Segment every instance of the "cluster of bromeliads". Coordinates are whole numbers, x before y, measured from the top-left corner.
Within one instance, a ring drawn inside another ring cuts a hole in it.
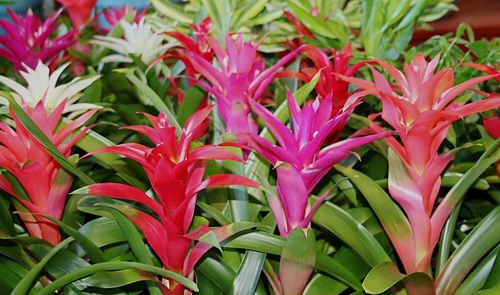
[[[225,226],[214,229],[204,225],[190,232],[198,193],[206,188],[236,185],[259,189],[266,180],[233,174],[205,175],[208,160],[245,162],[252,153],[268,161],[276,173],[276,191],[266,192],[268,205],[274,216],[279,233],[284,239],[294,234],[309,235],[312,216],[329,195],[328,191],[311,201],[313,191],[322,178],[357,148],[377,140],[384,140],[389,147],[387,156],[389,164],[388,191],[406,215],[400,231],[387,231],[406,273],[429,272],[432,254],[445,222],[455,205],[453,199],[444,198],[436,205],[441,176],[457,150],[439,152],[447,133],[454,122],[469,115],[500,107],[500,96],[484,93],[484,100],[465,103],[453,101],[461,94],[475,85],[500,76],[493,68],[473,64],[485,73],[455,86],[453,68],[437,69],[440,59],[438,55],[428,62],[421,53],[401,70],[382,60],[373,60],[350,64],[352,54],[350,46],[340,50],[322,50],[310,45],[300,45],[269,66],[258,51],[259,43],[235,34],[228,34],[224,41],[211,38],[209,19],[194,27],[194,37],[175,32],[165,33],[179,42],[177,46],[165,46],[163,37],[144,21],[144,14],[137,13],[131,22],[120,20],[132,10],[125,9],[106,13],[111,25],[121,24],[124,30],[123,38],[97,36],[91,44],[112,49],[115,53],[104,62],[131,63],[134,56],[152,68],[164,60],[181,60],[185,67],[185,74],[193,85],[197,84],[212,96],[180,128],[174,119],[162,112],[158,115],[144,114],[152,126],[130,126],[122,127],[147,136],[152,144],[126,143],[95,150],[90,154],[112,153],[131,159],[142,166],[149,180],[154,196],[128,184],[116,183],[97,183],[78,189],[77,193],[114,198],[139,203],[146,210],[124,205],[118,209],[136,224],[166,269],[191,278],[197,261],[212,247],[208,242],[195,242],[209,231],[221,242],[232,235]],[[30,12],[24,17],[11,13],[12,22],[0,20],[5,35],[0,36],[0,56],[12,62],[14,68],[26,81],[26,87],[3,75],[0,80],[11,92],[2,92],[1,103],[10,106],[10,119],[0,123],[0,167],[5,170],[0,179],[0,188],[13,197],[15,206],[29,234],[55,245],[62,241],[58,225],[45,217],[61,218],[75,176],[60,165],[60,156],[75,165],[80,157],[71,154],[72,148],[93,126],[83,127],[99,110],[101,106],[78,102],[80,93],[100,77],[78,77],[67,84],[57,85],[58,78],[69,65],[75,74],[86,70],[81,60],[71,59],[68,50],[73,47],[85,53],[86,45],[78,44],[78,31],[87,21],[72,17],[75,30],[53,39],[60,11],[43,22]],[[287,91],[286,100],[290,119],[286,121],[263,104],[269,96],[268,86],[279,78],[295,78],[314,87],[317,96],[311,100]],[[351,115],[366,95],[380,99],[383,111],[369,116],[372,124],[346,138],[342,132]],[[289,276],[282,271],[273,287],[282,294],[299,294],[305,286],[313,270],[311,266],[293,278],[295,284],[288,284]],[[226,133],[233,134],[231,141],[207,144],[209,126],[215,117],[224,123]],[[183,294],[184,286],[172,280],[160,284],[166,294]],[[498,117],[484,121],[492,136],[498,137]],[[369,68],[373,79],[369,81],[356,77],[360,68]],[[285,68],[298,58],[302,57],[301,68],[296,71]],[[28,131],[28,125],[37,127],[43,135]],[[49,153],[46,145],[52,145],[59,153]],[[263,122],[267,132],[259,132]],[[41,141],[40,136],[48,139],[50,144]],[[177,77],[166,77],[174,82]]]

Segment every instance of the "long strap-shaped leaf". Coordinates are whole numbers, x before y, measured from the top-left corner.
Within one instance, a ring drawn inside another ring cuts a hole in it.
[[[434,229],[441,229],[446,221],[452,210],[454,208],[461,202],[466,192],[477,180],[484,172],[489,167],[496,162],[500,160],[500,139],[497,139],[485,152],[472,168],[467,171],[464,175],[447,194],[433,214],[431,219],[432,225]],[[439,232],[433,232],[433,235],[439,235]],[[434,241],[438,239],[434,237]]]
[[[335,165],[335,169],[347,176],[352,182],[357,187],[368,202],[382,224],[388,236],[390,237],[393,244],[401,249],[412,246],[407,243],[412,243],[413,237],[413,233],[410,225],[405,215],[401,210],[389,196],[374,180],[362,173],[353,169],[339,165]]]
[[[74,240],[72,237],[69,237],[50,250],[50,252],[42,258],[38,264],[34,266],[26,276],[20,281],[10,295],[23,295],[27,294],[34,281],[39,274],[50,260],[53,257],[61,250]]]
[[[356,251],[367,263],[373,267],[381,263],[391,261],[390,258],[383,248],[365,227],[346,212],[336,205],[329,202],[327,202],[319,207],[312,219],[313,223],[317,224],[324,228],[336,236]]]
[[[162,99],[149,87],[147,83],[138,78],[131,72],[127,71],[125,74],[128,79],[137,87],[137,90],[141,92],[146,97],[151,100],[151,101],[155,107],[159,112],[163,112],[167,115],[169,123],[176,128],[176,132],[177,136],[180,136],[182,132],[182,128],[177,121],[175,116]]]
[[[114,271],[128,269],[136,269],[159,275],[165,278],[173,279],[188,288],[196,292],[199,291],[195,283],[192,281],[174,272],[161,268],[141,263],[120,261],[116,261],[114,262],[109,262],[99,263],[82,268],[59,278],[47,286],[38,293],[38,295],[50,295],[60,288],[70,283],[89,276],[99,272],[110,271]]]
[[[454,294],[459,285],[468,273],[473,267],[483,256],[500,242],[500,204],[483,219],[465,239],[453,254],[446,264],[436,280],[436,293],[441,295]]]
[[[111,207],[109,207],[112,213],[123,232],[124,236],[126,237],[129,244],[133,253],[137,258],[138,261],[149,265],[153,265],[153,262],[139,232],[133,223],[118,210]],[[147,282],[147,287],[151,295],[161,294],[159,287],[150,282]]]
[[[228,242],[223,244],[224,248],[244,249],[252,250],[280,256],[285,246],[285,240],[281,237],[269,233],[259,232],[253,232],[236,237]],[[321,252],[316,252],[316,267],[320,270],[333,276],[352,288],[358,291],[362,289],[360,282],[354,274],[342,264],[333,258]]]
[[[97,263],[102,262],[108,261],[104,253],[89,239],[84,235],[77,230],[57,219],[50,216],[43,215],[44,218],[46,218],[55,223],[65,232],[76,240],[84,250],[92,261]]]
[[[64,169],[79,178],[88,185],[94,183],[92,179],[79,169],[67,159],[47,137],[43,132],[33,121],[26,113],[22,108],[15,100],[12,96],[5,93],[2,93],[3,96],[7,98],[13,111],[21,123],[45,149]]]

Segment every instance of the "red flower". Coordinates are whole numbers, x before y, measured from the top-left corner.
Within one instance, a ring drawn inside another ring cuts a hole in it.
[[[18,202],[16,203],[17,210],[23,213],[19,216],[23,221],[30,235],[44,240],[54,245],[58,244],[61,238],[57,225],[39,215],[41,214],[61,219],[67,195],[72,183],[72,176],[65,172],[56,161],[48,154],[43,147],[25,128],[11,111],[12,117],[16,125],[15,130],[5,123],[0,122],[0,167],[7,170],[17,179],[29,198],[25,199],[15,191],[7,179],[0,176],[0,188],[14,197]],[[56,130],[56,126],[60,123],[61,117],[66,104],[65,102],[58,105],[52,113],[48,114],[42,101],[32,110],[24,109],[36,124],[54,144],[64,156],[69,157],[73,145],[84,135],[86,130],[80,131],[73,135],[97,110],[92,110],[82,115],[67,125]]]
[[[236,155],[219,146],[211,145],[203,145],[191,148],[192,141],[203,135],[206,130],[207,125],[199,123],[207,119],[211,109],[207,107],[198,111],[187,120],[181,136],[177,139],[175,127],[169,125],[166,115],[162,113],[157,117],[147,115],[153,126],[130,126],[125,128],[144,134],[154,143],[155,147],[151,148],[138,143],[129,143],[102,149],[97,152],[110,152],[127,157],[139,163],[145,170],[157,199],[151,197],[142,191],[129,185],[114,183],[102,183],[88,186],[88,194],[135,201],[144,205],[152,211],[154,216],[132,208],[128,208],[123,211],[141,230],[152,248],[167,269],[189,276],[198,260],[210,247],[203,243],[199,243],[190,251],[193,238],[208,230],[204,228],[198,229],[194,232],[188,233],[193,218],[197,193],[208,187],[232,185],[240,185],[257,187],[256,183],[242,176],[226,174],[213,175],[203,179],[208,160],[225,160],[242,161]],[[183,294],[184,286],[171,281],[170,288],[172,294]],[[220,239],[228,238],[223,229],[218,234]]]
[[[82,29],[88,21],[93,10],[97,0],[57,0],[67,11],[74,27],[78,31]]]

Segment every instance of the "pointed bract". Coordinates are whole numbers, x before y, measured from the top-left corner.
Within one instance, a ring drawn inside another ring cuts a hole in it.
[[[94,152],[110,152],[127,157],[139,163],[145,170],[156,198],[152,198],[136,188],[127,185],[114,183],[107,183],[95,184],[88,187],[89,194],[138,202],[153,211],[155,216],[131,208],[125,213],[141,230],[154,251],[167,269],[177,272],[185,276],[191,275],[195,262],[211,247],[201,246],[195,246],[197,254],[189,254],[192,242],[188,231],[194,215],[194,210],[197,193],[208,187],[235,185],[254,187],[259,187],[256,183],[247,178],[241,176],[224,174],[212,175],[203,180],[208,160],[225,160],[242,161],[239,157],[220,146],[212,145],[203,145],[192,148],[191,143],[206,132],[206,125],[200,123],[207,119],[211,110],[209,106],[196,112],[186,121],[181,136],[177,139],[175,127],[170,126],[166,115],[162,113],[157,117],[147,115],[153,127],[143,126],[130,126],[126,128],[139,132],[151,139],[155,146],[151,148],[137,143],[124,144],[112,147],[108,147]],[[171,280],[170,285],[175,294],[183,294],[183,287]]]

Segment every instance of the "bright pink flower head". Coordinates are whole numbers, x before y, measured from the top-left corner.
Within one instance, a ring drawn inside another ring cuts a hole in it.
[[[210,145],[203,145],[191,148],[192,141],[205,134],[206,124],[199,124],[208,118],[211,108],[207,107],[198,111],[187,120],[179,140],[176,135],[176,128],[169,125],[166,115],[162,113],[157,117],[147,115],[153,127],[145,126],[130,126],[125,128],[144,134],[155,144],[153,148],[136,143],[129,143],[105,148],[97,152],[110,152],[127,157],[139,163],[145,170],[158,201],[148,196],[142,191],[129,185],[114,183],[102,183],[88,186],[88,194],[135,201],[144,205],[154,212],[154,216],[132,208],[126,209],[124,213],[141,229],[147,240],[166,268],[184,275],[189,276],[196,262],[208,249],[206,244],[200,243],[190,252],[193,237],[207,231],[204,229],[199,229],[191,233],[187,233],[193,218],[197,193],[207,187],[233,185],[240,185],[257,187],[256,183],[242,176],[226,174],[213,175],[203,179],[208,160],[225,160],[242,161],[239,157],[220,146]],[[171,281],[172,294],[183,294],[183,286]]]
[[[485,111],[500,106],[500,97],[464,104],[452,102],[456,97],[470,88],[495,76],[491,75],[474,78],[454,86],[454,74],[452,68],[445,68],[435,73],[439,60],[438,55],[428,63],[420,52],[409,64],[405,64],[402,72],[383,61],[377,61],[395,80],[396,86],[391,85],[378,71],[372,69],[374,83],[354,78],[343,78],[359,87],[374,93],[383,102],[382,118],[397,131],[401,142],[392,137],[386,139],[395,156],[390,158],[389,181],[388,185],[391,195],[401,206],[406,213],[414,232],[413,245],[403,244],[398,241],[393,241],[408,273],[428,270],[431,255],[440,234],[443,225],[452,208],[443,201],[433,216],[433,209],[440,187],[440,176],[453,157],[453,153],[438,154],[439,149],[452,123],[468,115]],[[373,129],[383,129],[374,124]]]
[[[97,0],[57,0],[67,11],[74,27],[78,31],[82,29],[88,21],[93,10]]]
[[[23,63],[32,68],[36,67],[39,60],[46,64],[48,64],[56,58],[60,52],[67,50],[73,44],[76,42],[76,32],[72,31],[54,39],[50,38],[51,34],[57,29],[59,25],[54,23],[61,12],[61,9],[42,22],[38,16],[34,15],[32,11],[28,11],[27,15],[23,18],[8,8],[8,12],[13,22],[12,23],[0,18],[0,25],[8,35],[0,35],[0,43],[5,47],[0,49],[0,56],[10,61],[18,72],[24,69]]]
[[[213,65],[197,52],[191,49],[187,53],[190,65],[209,82],[198,81],[199,84],[215,96],[218,113],[226,125],[227,131],[236,133],[252,131],[256,129],[255,122],[249,117],[250,111],[249,101],[260,99],[267,87],[272,81],[277,72],[297,54],[300,49],[295,50],[285,56],[269,68],[265,69],[265,63],[257,51],[258,45],[251,42],[245,42],[241,34],[234,39],[227,35],[226,40],[226,48],[222,47],[214,38],[206,37],[207,42],[215,53],[219,68]]]
[[[133,14],[133,18],[131,22],[138,24],[141,20],[146,14],[147,8],[143,9],[142,11],[138,11],[137,7],[132,6],[132,7],[126,6],[128,5],[124,5],[120,8],[118,8],[113,6],[106,9],[103,12],[104,17],[111,27],[113,27],[120,23],[121,20],[130,14]]]
[[[57,225],[39,215],[31,214],[41,214],[61,219],[69,189],[72,184],[72,176],[65,172],[56,161],[47,153],[45,149],[23,126],[13,112],[10,113],[16,125],[15,129],[0,121],[0,167],[7,170],[15,177],[27,194],[29,200],[24,199],[14,191],[13,187],[6,178],[0,176],[0,188],[14,197],[22,206],[16,205],[18,211],[22,212],[21,217],[30,235],[44,240],[53,245],[59,244],[61,238]],[[66,104],[62,102],[52,113],[48,114],[42,101],[32,110],[24,108],[30,117],[66,158],[70,156],[71,148],[77,141],[85,135],[85,131],[76,131],[97,111],[95,110],[85,113],[64,127],[57,129],[59,123]]]
[[[248,134],[248,141],[258,154],[262,156],[277,168],[277,187],[279,200],[270,201],[271,208],[276,217],[281,235],[286,236],[294,229],[298,227],[303,228],[309,227],[312,216],[321,200],[316,203],[311,210],[307,207],[309,195],[317,184],[332,167],[350,155],[351,150],[387,135],[383,133],[361,137],[350,138],[322,148],[327,136],[340,125],[344,124],[345,120],[359,103],[359,99],[364,93],[359,93],[352,96],[341,111],[335,117],[331,117],[333,105],[331,95],[322,100],[318,98],[305,103],[301,110],[291,93],[287,91],[287,100],[291,115],[292,130],[282,123],[268,110],[256,102],[251,102],[252,109],[264,122],[266,126],[272,133],[279,145],[273,143],[253,133]]]

